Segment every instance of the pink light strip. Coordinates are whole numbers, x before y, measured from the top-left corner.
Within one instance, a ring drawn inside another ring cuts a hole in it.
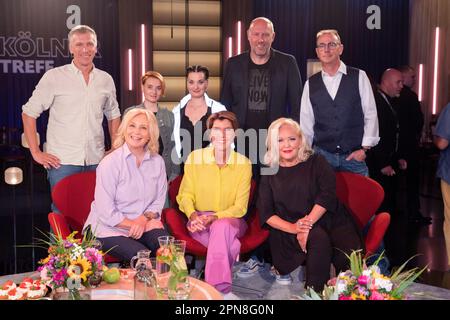
[[[128,90],[131,91],[132,91],[133,87],[133,83],[132,78],[133,80],[132,61],[132,50],[130,49],[128,49]]]
[[[146,55],[145,38],[145,25],[143,24],[141,24],[141,75],[144,75],[146,70]]]
[[[232,37],[228,37],[228,58],[230,58],[233,56],[232,45],[233,47]]]
[[[437,111],[437,89],[438,73],[438,69],[439,49],[439,27],[436,27],[435,40],[435,45],[434,66],[433,87],[433,99],[432,110],[432,114],[435,115]]]
[[[146,55],[145,36],[145,25],[143,24],[141,24],[141,75],[144,75],[146,71]],[[142,100],[144,100],[144,94],[142,91]]]
[[[418,97],[419,101],[422,101],[423,97],[423,64],[420,64],[419,67],[419,76]]]
[[[241,21],[238,21],[237,24],[237,54],[238,56],[241,52]]]

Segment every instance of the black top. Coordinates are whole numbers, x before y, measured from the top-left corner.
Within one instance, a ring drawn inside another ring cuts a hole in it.
[[[268,122],[270,123],[281,117],[290,117],[298,122],[300,111],[300,105],[303,87],[301,78],[297,63],[294,56],[286,54],[272,48],[269,67],[269,74],[270,80],[268,92],[269,92],[269,115]],[[249,77],[249,53],[248,51],[228,59],[225,66],[222,84],[221,97],[221,103],[226,106],[227,110],[234,112],[239,120],[242,127],[247,122],[246,115],[247,117],[249,85],[248,81]]]
[[[307,160],[291,167],[279,167],[277,174],[270,176],[261,176],[257,206],[259,210],[261,224],[270,228],[270,235],[269,239],[274,265],[280,271],[287,273],[292,271],[305,261],[306,255],[300,248],[295,234],[290,234],[266,225],[266,221],[273,215],[277,215],[281,218],[292,223],[310,213],[314,205],[317,204],[327,209],[326,213],[315,223],[313,228],[320,225],[325,231],[348,223],[353,220],[345,208],[337,199],[335,173],[324,157],[318,154],[314,154]]]
[[[159,153],[158,151],[159,155],[161,155],[162,157],[164,149],[164,145],[161,137],[161,133],[159,136],[158,143],[159,141]],[[154,112],[152,113],[156,116],[155,117],[157,116],[157,112]]]
[[[190,119],[185,115],[186,106],[182,108],[180,114],[181,118],[180,123],[180,130],[183,129],[188,131],[190,136],[190,145],[186,146],[183,142],[184,138],[183,134],[180,135],[182,148],[181,155],[182,159],[184,159],[194,150],[203,148],[207,147],[210,143],[208,139],[204,139],[207,141],[203,141],[203,136],[207,129],[206,122],[208,118],[211,114],[211,109],[212,108],[208,107],[206,113],[202,116],[200,120],[197,121],[195,125],[193,125]],[[201,129],[201,136],[194,137],[194,132],[200,132]],[[185,146],[190,148],[185,155]]]
[[[255,64],[249,57],[249,68],[248,81],[249,85],[248,90],[248,106],[246,120],[242,125],[245,130],[251,128],[256,130],[261,129],[267,129],[269,125],[268,117],[269,113],[268,111],[269,105],[269,85],[270,81],[269,68],[270,58],[265,64],[259,65]]]
[[[395,101],[382,91],[378,90],[374,94],[376,104],[379,127],[379,133],[380,139],[379,143],[368,152],[366,162],[369,168],[370,174],[371,176],[375,176],[380,173],[380,170],[388,166],[392,166],[394,169],[397,168],[397,162],[399,158],[398,150],[402,148],[399,144],[399,126],[397,110],[395,103]]]
[[[417,94],[408,87],[404,86],[398,99],[394,99],[397,104],[398,110],[397,108],[400,131],[399,134],[399,146],[403,147],[399,151],[400,155],[406,159],[413,157],[417,157],[418,151],[422,130],[424,123],[424,116],[422,112],[420,103]]]
[[[350,153],[361,148],[364,132],[364,113],[362,107],[359,89],[359,69],[354,68],[347,66],[347,74],[343,74],[335,98],[331,97],[324,83],[321,71],[310,77],[309,82],[309,88],[310,100],[314,116],[314,134],[313,145],[332,153]]]

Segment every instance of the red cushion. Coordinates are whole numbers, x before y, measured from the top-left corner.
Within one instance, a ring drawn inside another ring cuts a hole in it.
[[[375,253],[380,245],[386,231],[390,223],[390,216],[386,211],[381,213],[377,214],[372,222],[365,239],[366,255],[370,255]]]
[[[373,216],[375,215],[384,197],[384,190],[375,180],[361,175],[348,172],[336,172],[336,194],[338,198],[347,208],[361,229],[365,227]],[[366,256],[370,255],[376,252],[382,241],[390,222],[390,216],[388,212],[384,212],[376,215],[373,220],[365,237]]]
[[[186,227],[188,219],[184,214],[172,208],[165,208],[162,213],[163,218],[169,228],[169,232],[177,239],[186,241],[186,251],[192,254],[200,256],[206,256],[207,248],[202,245],[202,244],[191,237]]]
[[[207,248],[191,237],[186,227],[186,224],[188,220],[186,216],[178,210],[178,204],[176,203],[176,199],[183,176],[179,176],[169,184],[169,198],[173,207],[171,208],[164,209],[162,215],[162,221],[168,225],[170,233],[177,239],[186,240],[186,252],[199,256],[205,256],[207,252]],[[247,214],[251,214],[250,215],[247,221],[248,227],[244,236],[240,239],[241,243],[241,253],[246,253],[252,251],[265,241],[269,234],[269,230],[261,229],[259,221],[259,215],[256,209],[255,209]],[[249,204],[252,200],[256,189],[256,183],[252,179],[249,198]]]
[[[68,176],[59,181],[54,187],[52,191],[52,200],[61,213],[49,213],[48,218],[51,227],[54,233],[58,235],[58,229],[64,239],[73,231],[78,231],[77,237],[81,238],[82,229],[91,209],[91,204],[94,199],[96,176],[96,171],[89,171],[87,172],[79,173]],[[119,260],[107,254],[104,257],[106,263],[119,262]]]

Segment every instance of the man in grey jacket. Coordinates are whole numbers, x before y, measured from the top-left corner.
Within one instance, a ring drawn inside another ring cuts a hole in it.
[[[235,113],[240,122],[240,127],[248,133],[248,129],[255,129],[262,147],[264,144],[266,131],[271,122],[281,117],[288,117],[298,120],[300,108],[300,99],[302,92],[302,81],[296,60],[293,56],[276,50],[271,47],[275,37],[273,23],[265,17],[258,17],[252,21],[247,32],[247,36],[250,46],[250,50],[229,59],[226,64],[224,73],[221,100],[227,109]],[[259,159],[255,159],[253,154],[249,154],[248,147],[257,144],[251,143],[243,151],[238,141],[238,151],[249,157],[253,164],[260,164]],[[254,166],[254,179],[259,175],[259,170],[255,170]],[[265,148],[261,148],[262,153],[265,153]]]

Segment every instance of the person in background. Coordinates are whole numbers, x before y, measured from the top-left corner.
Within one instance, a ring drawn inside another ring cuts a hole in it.
[[[158,104],[158,102],[162,96],[164,96],[166,85],[164,78],[159,72],[153,71],[147,71],[141,78],[142,91],[144,94],[144,101],[139,105],[130,107],[124,111],[124,114],[130,110],[137,108],[145,109],[154,114],[157,120],[159,131],[159,154],[163,157],[165,164],[166,172],[169,182],[179,175],[179,166],[171,158],[171,154],[175,144],[172,138],[174,125],[174,117],[172,112],[165,108],[161,108]]]
[[[375,96],[379,125],[380,142],[368,152],[367,162],[369,169],[370,177],[378,182],[384,188],[384,198],[377,212],[388,212],[391,216],[391,223],[386,233],[384,241],[375,256],[380,255],[386,246],[386,262],[379,266],[387,265],[382,272],[387,273],[387,267],[400,265],[408,257],[404,257],[406,251],[400,249],[402,242],[406,239],[406,235],[400,236],[398,232],[394,232],[393,226],[398,224],[400,217],[397,209],[398,173],[407,169],[408,165],[407,161],[403,158],[399,152],[402,149],[399,137],[400,128],[396,102],[394,98],[399,96],[403,86],[402,74],[397,69],[388,69],[382,74],[381,82],[376,91]]]
[[[301,265],[306,265],[306,275],[305,288],[310,287],[320,293],[330,276],[330,264],[334,264],[337,273],[344,271],[349,267],[349,262],[345,254],[350,255],[351,251],[363,248],[363,242],[358,230],[350,214],[338,200],[336,196],[336,179],[333,169],[322,155],[312,151],[303,134],[298,123],[290,119],[280,118],[270,125],[266,143],[267,151],[265,158],[266,163],[272,167],[279,167],[275,175],[266,175],[261,177],[257,206],[259,210],[261,225],[269,228],[270,232],[269,240],[277,282],[281,284],[290,284],[292,280],[290,273]]]
[[[434,134],[434,143],[441,152],[436,176],[441,179],[441,189],[444,205],[444,223],[443,227],[447,253],[448,272],[450,269],[450,149],[449,145],[450,137],[450,103],[441,111]]]
[[[68,35],[70,52],[73,57],[72,63],[47,71],[37,85],[31,97],[22,108],[22,117],[25,135],[33,159],[48,171],[48,178],[51,189],[63,178],[72,174],[89,170],[94,170],[103,157],[105,152],[104,131],[102,126],[103,116],[107,117],[109,133],[112,141],[120,122],[120,112],[116,96],[116,90],[112,77],[104,71],[98,69],[93,65],[93,60],[97,52],[97,36],[93,29],[85,25],[80,25],[71,29]],[[49,110],[49,117],[47,131],[47,151],[40,151],[36,136],[36,120],[45,110]],[[58,209],[52,205],[55,212]]]
[[[406,178],[406,193],[407,213],[410,221],[422,224],[431,224],[431,218],[423,216],[420,211],[420,169],[419,165],[420,145],[420,141],[424,122],[424,118],[419,100],[417,94],[411,89],[414,87],[416,79],[416,72],[411,66],[401,66],[398,70],[402,73],[403,87],[398,98],[395,101],[398,109],[399,131],[399,144],[402,148],[399,150],[399,154],[407,161]]]
[[[243,218],[247,211],[251,182],[251,164],[248,158],[232,150],[232,145],[238,125],[236,115],[228,111],[222,111],[210,115],[207,121],[207,126],[210,131],[211,146],[193,151],[186,160],[184,174],[177,197],[179,208],[189,218],[187,228],[193,238],[205,246],[207,250],[205,273],[205,281],[212,285],[223,294],[225,299],[233,299],[236,297],[231,293],[232,275],[232,267],[240,251],[241,244],[239,238],[243,236],[248,226]]]
[[[367,151],[376,145],[380,139],[378,135],[378,124],[377,111],[370,81],[364,71],[345,65],[340,59],[344,48],[337,30],[320,30],[316,36],[316,53],[322,65],[322,70],[309,78],[305,85],[301,101],[300,125],[305,135],[308,144],[312,145],[316,152],[322,154],[336,171],[347,171],[368,176],[368,169],[365,161]]]
[[[226,110],[225,106],[218,102],[210,98],[207,94],[209,71],[207,67],[199,65],[195,65],[187,68],[187,87],[189,94],[182,98],[180,102],[172,111],[174,115],[174,136],[176,153],[179,158],[184,163],[189,154],[193,151],[197,149],[205,148],[209,143],[208,139],[203,139],[206,131],[206,121],[211,114],[217,112]],[[183,165],[181,165],[181,171],[183,171]]]
[[[369,167],[370,177],[380,183],[386,193],[382,204],[378,211],[386,211],[392,215],[396,213],[397,175],[397,169],[406,170],[407,166],[406,160],[400,157],[399,150],[401,149],[399,137],[399,122],[398,118],[397,107],[393,98],[398,97],[403,86],[402,74],[397,70],[392,68],[387,70],[382,74],[381,82],[375,96],[379,125],[380,143],[369,152],[367,162]]]
[[[96,182],[94,200],[91,206],[91,210],[83,229],[83,233],[89,228],[97,239],[101,241],[103,251],[111,250],[109,254],[123,261],[129,261],[139,250],[150,249],[154,255],[159,247],[157,237],[168,235],[160,220],[160,216],[166,197],[167,183],[164,160],[158,153],[159,143],[159,131],[157,122],[153,113],[141,108],[135,108],[126,113],[118,130],[117,136],[113,144],[114,151],[107,155],[100,163],[96,171]]]

